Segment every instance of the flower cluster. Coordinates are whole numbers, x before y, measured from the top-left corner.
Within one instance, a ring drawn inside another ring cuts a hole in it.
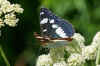
[[[100,32],[97,32],[97,33],[90,45],[86,46],[85,45],[84,43],[85,41],[84,37],[79,34],[80,33],[75,33],[73,37],[73,41],[69,42],[67,41],[65,46],[61,46],[54,48],[50,48],[49,57],[50,58],[45,57],[44,58],[42,55],[40,56],[38,57],[41,58],[41,59],[38,59],[37,61],[37,65],[35,66],[84,66],[84,65],[87,61],[85,60],[96,60],[96,62],[93,62],[97,65],[95,66],[99,66],[100,64],[97,64],[100,62],[96,59],[98,59],[97,56],[100,56],[100,52],[98,48],[100,48]],[[66,58],[65,55],[68,54],[70,55]],[[46,61],[42,61],[42,59],[45,59],[46,59]],[[50,59],[50,63],[48,63],[48,60]],[[69,53],[64,52],[66,51]],[[63,44],[63,42],[60,43]],[[96,52],[99,51],[98,53]],[[44,65],[39,65],[42,64]],[[48,56],[47,54],[46,56]],[[42,57],[43,58],[40,57],[42,56]],[[41,64],[40,62],[41,61]]]
[[[50,54],[46,55],[43,55],[39,56],[38,60],[36,61],[39,61],[35,64],[38,66],[50,66],[53,62],[50,56]]]
[[[0,28],[6,26],[4,25],[9,25],[11,27],[17,26],[16,25],[19,20],[16,16],[16,13],[23,13],[23,8],[20,8],[22,7],[18,4],[11,4],[9,1],[5,0],[0,0]]]
[[[97,33],[94,38],[91,44],[91,45],[83,47],[82,50],[82,55],[83,55],[85,59],[89,60],[93,60],[96,59],[96,53],[100,45],[100,32],[97,32]]]
[[[85,62],[84,57],[81,57],[83,56],[77,53],[72,53],[74,54],[71,54],[67,60],[67,62],[68,66],[81,66],[81,64],[83,64]]]
[[[97,49],[95,46],[91,45],[89,46],[85,46],[87,47],[82,48],[82,55],[85,59],[90,60],[92,60],[96,58],[96,53],[94,53],[98,50]]]
[[[67,66],[66,62],[64,61],[60,61],[62,62],[54,63],[53,66]]]

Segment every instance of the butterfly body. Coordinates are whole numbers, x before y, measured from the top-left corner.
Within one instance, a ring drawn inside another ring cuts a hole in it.
[[[41,32],[41,36],[39,36],[39,35],[35,33],[35,35],[41,42],[45,44],[46,43],[48,43],[50,41],[59,40],[63,40],[72,41],[72,38],[71,38],[74,34],[75,31],[74,30],[72,26],[69,22],[62,19],[54,14],[49,10],[46,8],[41,8],[40,11],[40,22]]]

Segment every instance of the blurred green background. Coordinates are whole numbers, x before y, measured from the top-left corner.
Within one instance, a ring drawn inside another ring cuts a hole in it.
[[[100,0],[8,0],[12,3],[16,3],[21,4],[22,8],[24,9],[24,13],[18,16],[20,19],[20,20],[17,26],[13,28],[7,26],[1,29],[2,33],[2,36],[0,38],[0,44],[2,47],[5,54],[11,65],[12,66],[26,66],[24,65],[31,66],[35,66],[36,60],[38,56],[39,52],[39,47],[40,47],[39,43],[34,37],[33,32],[40,32],[39,19],[39,11],[41,7],[45,7],[49,9],[56,14],[56,15],[61,17],[62,18],[67,20],[71,23],[72,23],[75,29],[75,31],[79,33],[84,36],[86,41],[85,44],[88,45],[90,44],[93,38],[93,37],[96,33],[96,32],[100,31]],[[4,60],[0,54],[0,66],[6,66]],[[19,64],[21,65],[18,65]]]

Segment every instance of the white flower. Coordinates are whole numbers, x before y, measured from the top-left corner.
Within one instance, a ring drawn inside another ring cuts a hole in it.
[[[9,1],[4,1],[6,2],[2,2],[1,9],[4,13],[5,13],[13,11],[13,7],[11,5]]]
[[[1,10],[5,13],[13,11],[17,13],[23,13],[23,10],[25,9],[21,8],[22,7],[18,4],[11,4],[9,1],[5,0],[6,1],[1,1]]]
[[[14,11],[18,13],[23,13],[24,9],[22,8],[21,7],[19,4],[12,4]]]
[[[66,62],[64,61],[60,61],[62,62],[54,63],[53,66],[67,66]]]
[[[90,60],[94,60],[96,57],[96,52],[98,48],[100,45],[100,32],[97,32],[97,33],[93,39],[93,40],[91,44],[91,45],[83,47],[82,50],[82,56],[84,56],[84,58]]]
[[[75,34],[71,37],[76,40],[80,46],[81,47],[85,46],[84,45],[85,39],[82,35],[78,33],[73,33]]]
[[[37,61],[36,66],[50,66],[54,63],[53,62],[49,54],[47,55],[42,55],[38,57]]]
[[[16,18],[16,15],[12,13],[10,14],[5,15],[5,19],[4,20],[5,24],[6,24],[12,27],[16,26],[16,24],[19,20],[20,19]]]
[[[16,24],[19,20],[20,19],[13,20],[5,19],[4,22],[8,25],[12,27],[14,27],[18,24]]]
[[[69,55],[69,59],[68,57],[67,62],[68,66],[81,66],[81,63],[82,65],[85,61],[85,60],[80,54],[74,53],[73,54],[72,53],[70,57]]]
[[[84,43],[85,41],[84,37],[79,34],[80,33],[76,33],[72,36],[73,40],[70,42],[68,42],[68,45],[66,47],[66,51],[70,53],[78,53],[76,52],[81,53],[81,51],[82,49],[80,48],[84,47]]]
[[[97,32],[94,38],[93,37],[92,45],[99,46],[100,44],[100,32]]]
[[[71,54],[71,53],[75,53],[79,52],[77,53],[81,52],[81,50],[80,46],[79,46],[77,41],[73,39],[72,41],[68,43],[69,44],[65,46],[66,48],[65,49],[67,52]]]
[[[8,0],[0,0],[0,5],[1,5]]]
[[[83,48],[82,49],[82,56],[86,59],[91,60],[95,59],[96,55],[96,50],[97,50],[96,46],[92,45],[88,46],[87,46]]]
[[[0,21],[1,23],[0,24],[0,28],[3,26],[7,25],[6,24],[12,27],[14,27],[18,24],[16,23],[20,20],[16,17],[16,13],[23,13],[23,8],[20,8],[22,7],[18,4],[12,4],[7,0],[0,0],[0,19],[3,21]]]

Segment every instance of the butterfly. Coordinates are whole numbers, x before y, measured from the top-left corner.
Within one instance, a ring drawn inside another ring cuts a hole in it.
[[[61,41],[65,40],[68,41],[72,41],[72,38],[70,38],[74,35],[75,31],[72,26],[72,24],[71,24],[67,21],[66,21],[63,19],[59,17],[52,13],[49,9],[45,8],[41,8],[40,11],[40,23],[41,35],[40,35],[35,32],[34,34],[37,39],[39,39],[42,45],[45,46],[45,45],[48,46],[48,43],[51,41],[57,41],[55,40]],[[59,44],[58,44],[56,45],[61,45]],[[53,45],[52,45],[50,46],[55,46]]]

